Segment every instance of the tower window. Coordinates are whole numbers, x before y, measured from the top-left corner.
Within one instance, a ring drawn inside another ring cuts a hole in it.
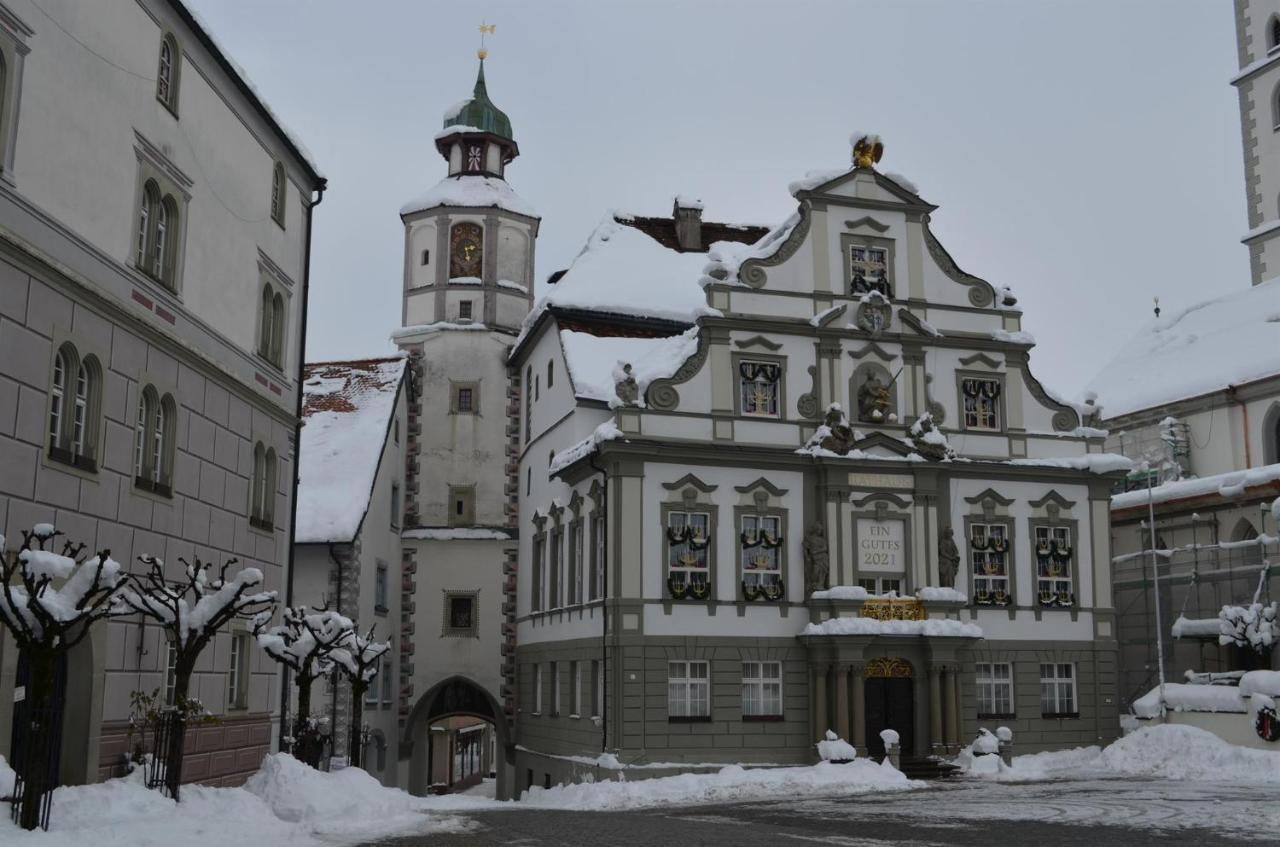
[[[448,526],[467,526],[474,523],[475,497],[475,486],[449,486],[449,503]]]
[[[421,251],[421,264],[424,266],[428,265],[430,260],[430,252],[427,248]]]
[[[450,242],[450,279],[465,277],[480,278],[483,271],[483,229],[476,223],[462,222],[452,226]]]
[[[283,228],[285,224],[285,195],[286,181],[284,168],[281,162],[275,162],[272,171],[271,200],[271,215],[273,220]]]
[[[459,309],[458,316],[460,319],[469,320],[473,318],[473,302],[469,300],[459,301]]]
[[[478,383],[451,383],[452,400],[451,407],[451,412],[455,414],[478,414]]]

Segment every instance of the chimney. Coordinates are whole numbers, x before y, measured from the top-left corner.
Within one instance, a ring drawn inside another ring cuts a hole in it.
[[[702,236],[702,216],[703,204],[701,200],[684,195],[677,195],[674,201],[673,212],[677,242],[680,250],[685,251],[699,251],[703,249]]]

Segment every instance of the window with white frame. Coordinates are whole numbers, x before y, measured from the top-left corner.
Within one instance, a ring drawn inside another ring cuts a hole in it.
[[[181,230],[179,216],[179,204],[172,194],[163,193],[156,179],[149,179],[144,183],[139,206],[135,249],[135,266],[146,275],[170,289],[174,289],[177,269],[176,257],[179,234]]]
[[[540,611],[544,608],[543,568],[545,548],[545,540],[543,536],[534,537],[531,548],[531,611],[536,612]]]
[[[894,595],[901,596],[902,586],[902,579],[895,577],[865,577],[857,579],[857,584],[872,595]]]
[[[571,699],[570,706],[571,710],[570,717],[578,718],[582,712],[582,687],[581,664],[579,661],[570,661],[570,670]]]
[[[253,473],[250,495],[250,525],[263,530],[272,530],[273,524],[275,502],[277,462],[274,448],[268,448],[261,442],[257,442],[254,451]]]
[[[277,161],[273,164],[272,173],[271,198],[271,216],[274,221],[283,228],[285,224],[286,192],[287,184],[283,164]]]
[[[261,293],[258,355],[277,367],[283,367],[284,357],[286,314],[286,302],[283,294],[275,290],[270,283],[264,283]]]
[[[782,582],[781,529],[781,517],[776,515],[742,515],[739,539],[741,556],[742,588],[745,597],[749,600],[765,597],[776,599],[781,597]]]
[[[227,709],[243,709],[247,707],[249,664],[251,653],[249,642],[250,634],[243,632],[238,632],[231,635],[227,679]]]
[[[1042,715],[1050,717],[1061,716],[1077,716],[1076,680],[1073,663],[1041,663],[1040,668],[1041,706]]]
[[[975,603],[985,605],[1006,605],[1010,600],[1009,585],[1009,543],[1007,526],[1002,523],[971,523],[969,529],[969,546]]]
[[[705,661],[669,661],[668,666],[668,712],[670,720],[710,718],[709,681],[709,663]]]
[[[772,661],[747,661],[742,663],[742,713],[744,717],[779,717],[783,715],[782,700],[782,666],[780,662]]]
[[[172,496],[173,449],[174,445],[173,430],[176,414],[176,404],[172,396],[166,393],[162,398],[153,386],[147,385],[140,391],[134,447],[134,486],[163,496]]]
[[[551,681],[552,689],[551,712],[552,716],[559,716],[561,713],[561,662],[551,662]]]
[[[570,524],[570,537],[568,554],[569,558],[569,580],[570,604],[575,605],[583,603],[583,528],[580,520],[576,520]]]
[[[97,471],[98,418],[101,407],[102,373],[97,358],[91,355],[81,357],[73,344],[67,343],[61,346],[55,355],[51,380],[48,429],[49,435],[48,458],[91,472]]]
[[[1033,526],[1034,548],[1037,571],[1037,596],[1041,606],[1070,606],[1074,604],[1073,580],[1073,550],[1070,526]]]
[[[1014,715],[1013,665],[1004,661],[992,663],[977,663],[975,680],[978,717],[1010,717]]]
[[[876,291],[886,297],[892,296],[889,280],[888,253],[887,248],[855,244],[850,246],[850,282],[852,296],[863,295]]]
[[[703,600],[710,592],[710,514],[706,512],[680,511],[669,511],[667,525],[668,571],[668,590],[673,598],[692,597]]]
[[[534,664],[533,669],[533,713],[536,715],[541,714],[543,699],[543,672],[541,664]]]
[[[156,97],[168,109],[176,115],[181,54],[176,39],[172,34],[166,33],[162,37],[159,51],[156,84]]]
[[[780,417],[780,389],[782,369],[779,363],[743,360],[739,364],[740,412],[743,416],[766,417]]]
[[[592,555],[588,600],[602,599],[603,593],[605,560],[605,531],[603,517],[597,512],[590,517],[590,528]]]
[[[966,378],[961,379],[961,388],[964,424],[966,429],[999,431],[1001,427],[999,398],[1002,392],[1001,380],[994,378]]]

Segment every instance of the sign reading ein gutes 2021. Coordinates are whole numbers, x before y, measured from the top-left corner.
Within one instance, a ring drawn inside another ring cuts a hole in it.
[[[859,518],[856,522],[856,533],[858,570],[877,572],[905,572],[905,539],[904,522],[900,520],[889,520],[879,521],[869,518]]]

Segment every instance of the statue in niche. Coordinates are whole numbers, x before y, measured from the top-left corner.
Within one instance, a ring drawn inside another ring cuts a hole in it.
[[[889,386],[883,383],[876,372],[872,371],[868,373],[863,385],[859,387],[857,394],[858,416],[859,421],[871,423],[879,423],[892,422],[896,420],[896,415],[891,412],[892,401]]]
[[[939,541],[938,551],[939,559],[939,578],[942,586],[953,588],[959,567],[960,557],[960,552],[954,538],[954,531],[949,525],[943,531]]]
[[[632,372],[632,365],[628,363],[623,363],[620,369],[616,369],[614,373],[615,381],[615,392],[619,405],[626,406],[634,406],[638,404],[639,391],[637,382]]]
[[[839,404],[830,404],[824,420],[824,427],[829,432],[823,436],[819,444],[822,449],[842,455],[847,455],[852,448],[855,440],[855,435],[842,408]]]
[[[805,579],[805,594],[806,598],[818,590],[826,590],[829,586],[829,551],[822,524],[815,521],[810,527],[803,540]]]

